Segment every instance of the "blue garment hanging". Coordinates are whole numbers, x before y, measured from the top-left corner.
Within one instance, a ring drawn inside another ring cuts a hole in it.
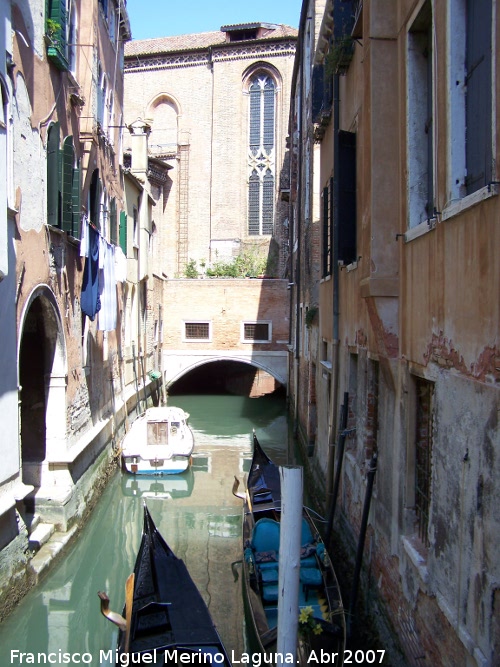
[[[99,233],[91,226],[89,226],[89,241],[88,257],[86,257],[83,277],[81,299],[81,311],[85,314],[93,321],[97,312],[100,310],[101,306],[99,292],[99,283],[98,279],[99,267]]]

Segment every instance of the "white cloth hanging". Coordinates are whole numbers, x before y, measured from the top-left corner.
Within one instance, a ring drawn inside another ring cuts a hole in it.
[[[127,260],[125,254],[120,246],[115,246],[115,277],[117,282],[125,282],[127,275]]]
[[[80,245],[80,257],[88,257],[89,247],[89,223],[88,219],[86,215],[84,215],[81,222]]]
[[[115,271],[115,246],[109,243],[101,237],[99,260],[100,271],[99,272],[99,287],[101,303],[101,310],[99,311],[98,330],[108,331],[116,329],[117,307],[116,282]]]

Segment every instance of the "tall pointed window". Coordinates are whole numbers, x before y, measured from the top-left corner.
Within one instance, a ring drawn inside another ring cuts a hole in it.
[[[274,80],[264,72],[259,72],[251,77],[249,89],[249,174],[248,203],[248,235],[269,235],[273,233],[274,214],[275,168],[275,96],[276,88]]]

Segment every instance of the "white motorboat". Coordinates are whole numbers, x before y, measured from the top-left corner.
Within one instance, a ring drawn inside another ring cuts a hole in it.
[[[128,472],[134,474],[161,475],[181,473],[188,468],[194,445],[194,436],[187,422],[190,415],[180,408],[172,406],[148,408],[146,412],[136,419],[123,441],[122,452],[123,465]]]

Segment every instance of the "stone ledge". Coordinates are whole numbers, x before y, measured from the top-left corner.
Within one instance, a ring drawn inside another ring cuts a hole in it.
[[[30,568],[37,578],[47,569],[52,562],[62,551],[66,547],[77,531],[77,526],[73,526],[70,530],[65,533],[59,532],[54,532],[51,537],[41,548],[38,552],[32,559],[30,563]]]

